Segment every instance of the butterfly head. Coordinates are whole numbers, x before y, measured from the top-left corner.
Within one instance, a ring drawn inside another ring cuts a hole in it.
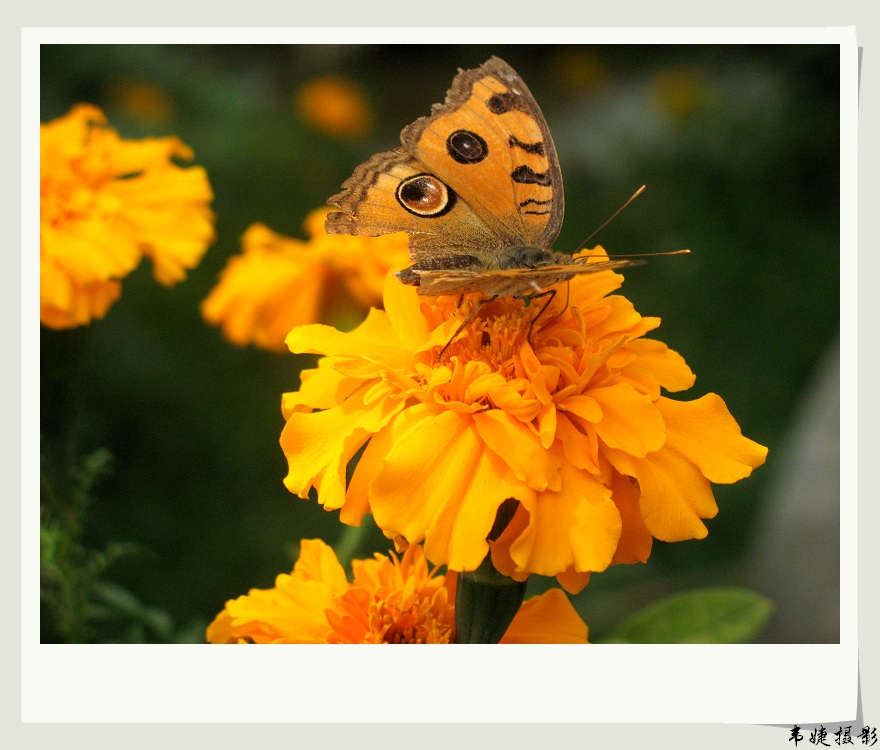
[[[561,258],[568,258],[566,256],[534,246],[516,246],[502,250],[498,255],[495,265],[498,269],[506,270],[511,269],[531,269],[559,263]]]

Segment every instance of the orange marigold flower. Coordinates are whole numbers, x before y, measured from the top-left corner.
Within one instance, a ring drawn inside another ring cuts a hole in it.
[[[650,80],[650,90],[653,102],[660,110],[671,119],[680,122],[685,120],[709,100],[711,96],[711,91],[698,70],[690,70],[683,68],[671,68],[658,71]]]
[[[623,282],[619,273],[601,272],[572,279],[568,307],[558,293],[528,338],[531,320],[544,305],[504,297],[483,305],[438,362],[437,355],[477,300],[471,297],[459,308],[455,297],[418,297],[415,289],[389,277],[385,290],[385,312],[373,310],[361,326],[347,335],[324,326],[297,327],[286,339],[291,351],[323,354],[316,369],[303,371],[300,391],[285,394],[281,403],[286,422],[280,441],[290,468],[284,484],[303,499],[314,488],[326,510],[341,509],[341,521],[357,526],[368,510],[385,534],[409,543],[424,542],[431,562],[458,571],[476,570],[490,548],[489,536],[499,507],[509,497],[519,502],[512,520],[491,546],[493,564],[504,574],[521,581],[532,573],[556,577],[568,591],[577,592],[586,584],[590,571],[600,571],[615,563],[646,561],[654,537],[669,542],[707,536],[704,520],[718,512],[709,482],[734,483],[765,461],[767,449],[744,437],[719,395],[709,394],[690,402],[673,401],[660,393],[688,389],[696,379],[680,355],[644,335],[659,325],[659,318],[643,318],[623,296],[606,296]],[[366,445],[350,481],[346,483],[346,463]]]
[[[174,112],[174,105],[171,96],[165,89],[150,82],[123,77],[116,80],[109,86],[108,94],[114,104],[128,116],[145,124],[154,125],[164,124],[170,120]]]
[[[402,556],[375,554],[373,559],[352,561],[353,580],[350,584],[333,550],[320,539],[302,541],[300,555],[291,574],[278,575],[275,588],[266,590],[253,589],[246,595],[230,601],[207,629],[207,640],[211,643],[422,643],[441,644],[454,642],[455,574],[443,575],[431,570],[420,546],[414,544]],[[500,643],[587,643],[588,628],[560,589],[553,589],[525,602]]]
[[[303,119],[315,128],[331,136],[342,138],[356,138],[367,134],[372,129],[373,119],[371,107],[367,99],[356,84],[347,78],[328,76],[314,78],[302,85],[295,95],[296,105]]]
[[[41,127],[41,232],[40,255],[41,279],[41,323],[54,328],[71,328],[104,316],[120,293],[119,280],[132,271],[145,255],[152,259],[154,277],[167,287],[183,279],[187,270],[195,267],[214,237],[213,218],[209,205],[213,197],[205,171],[200,167],[181,168],[172,162],[172,158],[192,159],[192,151],[176,137],[127,141],[107,126],[102,110],[89,104],[75,105],[68,114]]]
[[[409,263],[406,234],[402,233],[373,238],[326,234],[323,224],[329,209],[323,208],[312,212],[305,221],[305,229],[310,238],[306,241],[285,237],[258,223],[250,226],[242,237],[243,253],[229,260],[216,286],[202,304],[202,315],[209,323],[219,326],[230,341],[241,346],[251,343],[269,350],[285,351],[284,337],[296,326],[316,322],[323,319],[327,296],[332,295],[340,282],[350,297],[362,308],[381,304],[383,284],[389,269],[398,269]]]

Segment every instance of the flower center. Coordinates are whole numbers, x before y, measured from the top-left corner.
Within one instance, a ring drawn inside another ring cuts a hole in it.
[[[454,613],[448,602],[445,589],[433,587],[433,591],[417,591],[408,595],[401,591],[374,592],[372,600],[367,606],[364,619],[366,626],[363,636],[363,643],[409,644],[432,643],[451,643],[454,636]]]
[[[434,348],[434,364],[418,364],[415,373],[419,387],[406,393],[428,403],[444,403],[456,409],[471,412],[500,407],[525,422],[531,422],[557,402],[575,394],[581,394],[598,381],[609,382],[614,376],[608,361],[595,356],[607,343],[604,337],[595,340],[587,334],[588,322],[580,309],[559,300],[558,296],[549,302],[542,297],[527,304],[522,300],[508,297],[481,303],[478,299],[468,299],[458,308],[453,308],[455,301],[440,301],[435,309],[437,324],[444,319],[469,320],[439,357],[441,347]]]
[[[469,298],[464,301],[462,313],[471,316],[467,324],[446,349],[439,364],[446,364],[457,358],[461,365],[472,361],[485,363],[494,371],[508,378],[514,376],[514,358],[529,335],[533,320],[541,311],[540,302],[527,307],[523,300],[512,298],[500,298],[490,301]],[[536,325],[533,335],[540,332]]]
[[[377,607],[378,620],[383,624],[381,635],[381,642],[392,644],[451,643],[453,635],[453,627],[449,617],[438,617],[422,602],[412,604],[406,611],[392,606],[383,609],[381,602]]]

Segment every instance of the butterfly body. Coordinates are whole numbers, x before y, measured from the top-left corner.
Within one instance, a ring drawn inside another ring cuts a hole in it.
[[[525,246],[508,248],[482,257],[471,255],[444,256],[439,259],[429,258],[418,262],[395,274],[401,282],[419,287],[419,294],[431,295],[479,292],[489,297],[505,296],[520,297],[531,296],[556,283],[569,280],[578,273],[593,272],[594,268],[573,263],[571,256],[550,250]],[[634,264],[628,261],[598,262],[599,270]]]
[[[487,297],[503,296],[528,297],[577,274],[635,265],[634,261],[583,262],[551,249],[561,227],[564,210],[562,178],[555,147],[540,109],[520,76],[504,61],[494,56],[478,68],[459,71],[442,105],[435,105],[431,114],[402,129],[402,147],[377,154],[360,166],[328,202],[341,210],[327,215],[327,232],[372,236],[407,231],[412,265],[396,274],[401,282],[416,286],[422,295],[480,293]]]

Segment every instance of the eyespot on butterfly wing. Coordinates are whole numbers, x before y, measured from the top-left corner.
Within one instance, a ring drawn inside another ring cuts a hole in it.
[[[396,274],[400,282],[418,286],[420,295],[479,293],[489,296],[529,297],[544,288],[579,274],[637,265],[639,261],[611,260],[601,263],[577,264],[570,256],[551,250],[561,227],[564,210],[562,176],[555,147],[543,114],[522,78],[504,61],[495,56],[479,67],[458,72],[442,104],[434,104],[431,113],[402,129],[401,147],[377,154],[360,166],[328,203],[341,209],[327,216],[327,232],[372,236],[407,231],[412,265]]]

